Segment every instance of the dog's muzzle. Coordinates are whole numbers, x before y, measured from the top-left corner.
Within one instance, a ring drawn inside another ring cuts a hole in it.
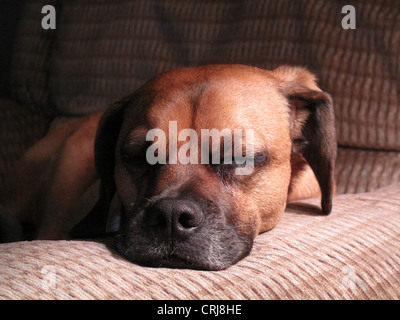
[[[249,254],[253,243],[253,238],[239,235],[227,219],[227,212],[209,201],[201,201],[185,197],[177,198],[163,198],[153,203],[151,201],[134,215],[129,222],[126,230],[116,237],[116,247],[119,252],[131,261],[147,266],[217,270],[225,269]]]

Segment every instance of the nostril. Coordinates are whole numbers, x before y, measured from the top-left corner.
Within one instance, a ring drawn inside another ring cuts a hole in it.
[[[186,212],[184,212],[180,214],[178,221],[181,226],[187,229],[197,227],[198,224],[195,217],[191,214]]]

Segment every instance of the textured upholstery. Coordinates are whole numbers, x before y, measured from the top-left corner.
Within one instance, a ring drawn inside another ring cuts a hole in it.
[[[274,229],[257,237],[251,255],[226,270],[217,272],[141,267],[124,260],[114,253],[104,244],[91,242],[67,241],[39,241],[4,244],[0,246],[0,299],[290,299],[400,299],[400,183],[370,194],[342,195],[335,199],[332,215],[323,217],[315,213],[318,201],[310,200],[291,205],[286,211],[279,225]]]
[[[352,148],[339,148],[336,164],[336,178],[338,186],[338,193],[356,193],[372,191],[384,186],[400,181],[400,152],[388,151],[365,150]]]
[[[320,87],[331,94],[334,101],[339,148],[336,169],[339,196],[334,201],[332,215],[326,217],[315,215],[311,205],[319,205],[319,199],[305,201],[309,206],[290,205],[277,228],[258,237],[251,255],[233,267],[221,272],[143,268],[121,259],[102,244],[90,242],[59,242],[35,241],[0,245],[0,298],[145,298],[217,298],[362,298],[400,298],[400,220],[400,45],[400,5],[398,0],[333,1],[329,0],[220,0],[216,1],[100,0],[70,1],[28,0],[25,6],[15,43],[10,86],[15,103],[0,101],[0,180],[20,153],[46,132],[50,118],[55,118],[53,126],[69,117],[104,110],[109,102],[127,95],[159,72],[179,67],[215,63],[239,63],[271,68],[284,64],[305,66],[318,75]],[[344,30],[341,26],[341,8],[350,2],[357,8],[357,30]],[[52,3],[57,9],[57,30],[41,29],[41,7]],[[56,274],[56,283],[49,288],[47,275]]]

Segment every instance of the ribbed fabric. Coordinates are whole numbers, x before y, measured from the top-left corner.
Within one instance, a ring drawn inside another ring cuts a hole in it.
[[[299,202],[290,205],[278,226],[274,229],[257,237],[251,255],[226,270],[215,272],[141,267],[122,259],[103,244],[77,241],[39,241],[14,243],[0,245],[0,299],[7,299],[400,299],[400,197],[400,183],[370,194],[342,195],[335,198],[332,215],[326,216],[317,215],[318,199]]]
[[[368,150],[364,150],[348,148],[339,148],[336,164],[336,178],[338,189],[338,193],[354,193],[369,192],[393,183],[400,181],[400,152]]]
[[[160,1],[152,0],[138,1],[114,0],[60,1],[57,5],[57,30],[43,30],[40,26],[41,16],[40,7],[46,1],[30,0],[18,36],[13,72],[15,94],[25,104],[32,104],[50,114],[84,114],[104,109],[109,101],[127,95],[157,73],[178,67],[214,63],[240,63],[272,68],[284,63],[306,66],[319,75],[321,87],[332,95],[335,102],[339,144],[349,146],[400,151],[400,75],[400,65],[397,60],[400,55],[400,3],[396,0],[373,0],[355,1],[357,30],[343,30],[341,24],[343,3],[329,0],[243,1]]]
[[[11,89],[14,99],[26,108],[39,114],[55,116],[49,103],[48,79],[49,77],[51,48],[53,35],[42,29],[41,22],[44,15],[41,14],[42,7],[50,2],[43,0],[25,1],[22,17],[19,22],[14,47],[14,51],[11,72]]]

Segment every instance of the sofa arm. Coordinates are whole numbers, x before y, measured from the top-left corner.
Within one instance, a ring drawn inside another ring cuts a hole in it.
[[[276,228],[257,237],[251,255],[228,269],[216,272],[175,269],[141,267],[125,260],[114,253],[107,243],[76,241],[40,241],[0,244],[0,298],[5,299],[400,299],[400,261],[398,257],[400,250],[400,183],[370,193],[338,196],[334,199],[333,212],[328,216],[318,215],[319,198],[298,202],[290,205]]]

